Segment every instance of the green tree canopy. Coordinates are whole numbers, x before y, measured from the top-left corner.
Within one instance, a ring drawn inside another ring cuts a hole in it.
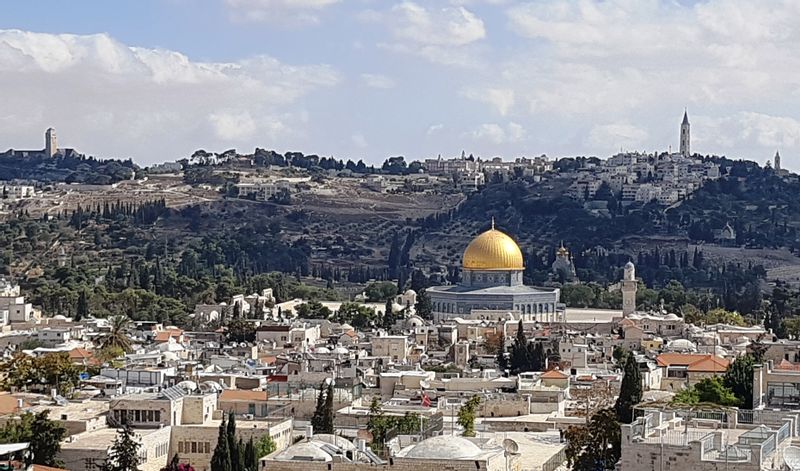
[[[737,406],[741,405],[742,401],[734,395],[732,391],[726,387],[722,377],[716,376],[709,378],[704,378],[695,385],[676,394],[673,399],[673,403],[680,404],[689,404],[710,403],[725,406]]]

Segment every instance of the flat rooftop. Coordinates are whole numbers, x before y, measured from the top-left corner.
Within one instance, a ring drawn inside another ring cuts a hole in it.
[[[62,449],[105,450],[112,446],[117,436],[117,429],[113,428],[103,428],[75,435],[69,440],[62,442]],[[148,429],[138,428],[133,431],[140,436],[145,437],[151,434],[159,432],[162,429]]]

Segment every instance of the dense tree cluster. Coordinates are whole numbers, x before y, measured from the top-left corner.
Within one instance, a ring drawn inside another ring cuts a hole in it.
[[[87,184],[106,185],[125,180],[130,180],[140,169],[130,160],[103,160],[71,152],[50,157],[43,154],[37,155],[20,156],[5,152],[0,154],[0,174],[6,180],[20,179],[25,180],[35,180],[43,182],[83,183]]]
[[[236,424],[235,415],[231,412],[227,417],[223,416],[218,432],[218,439],[211,460],[210,471],[233,471],[237,470],[248,471],[258,471],[259,450],[264,451],[271,447],[274,452],[274,443],[266,442],[262,446],[257,446],[252,437],[246,442],[236,436]]]
[[[59,467],[63,464],[56,458],[61,448],[61,442],[67,435],[67,429],[60,423],[49,419],[49,411],[45,410],[37,413],[25,412],[17,419],[8,420],[0,430],[0,443],[30,443],[31,460],[30,464],[35,464],[53,467]]]

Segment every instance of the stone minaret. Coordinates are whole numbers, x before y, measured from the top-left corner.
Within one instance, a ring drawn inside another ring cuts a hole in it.
[[[683,119],[681,126],[680,135],[680,154],[687,158],[691,156],[690,149],[690,124],[688,119],[688,115],[687,111],[685,111]]]
[[[781,170],[781,157],[778,150],[776,153],[774,157],[774,169],[776,172]]]
[[[45,154],[49,157],[53,157],[58,151],[56,133],[53,128],[47,128],[45,135]]]
[[[636,306],[636,299],[637,283],[635,277],[635,268],[632,262],[628,262],[625,266],[621,289],[622,291],[623,304],[622,308],[623,318],[635,312]]]

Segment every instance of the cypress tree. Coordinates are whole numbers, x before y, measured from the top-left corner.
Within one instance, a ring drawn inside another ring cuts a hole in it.
[[[218,441],[211,459],[211,471],[232,471],[230,451],[228,444],[228,439],[226,431],[226,423],[224,415],[219,428]]]
[[[496,354],[496,360],[498,367],[501,371],[505,371],[509,366],[509,362],[506,356],[505,337],[504,332],[500,332],[498,340],[498,350]]]
[[[323,419],[323,430],[321,433],[334,434],[334,383],[332,379],[329,383],[325,399]]]
[[[315,411],[312,417],[311,422],[312,427],[315,433],[323,433],[322,430],[324,426],[325,393],[324,382],[320,384],[319,389],[318,395],[316,403]]]
[[[633,422],[633,407],[642,401],[642,384],[641,375],[634,353],[628,354],[624,368],[624,376],[621,384],[619,397],[615,405],[615,409],[619,422],[627,424]]]
[[[78,322],[89,315],[88,295],[85,289],[80,291],[79,297],[77,302],[76,313],[74,317],[74,321]]]
[[[236,422],[235,415],[232,410],[228,416],[228,420],[226,430],[226,437],[228,445],[231,467],[232,470],[236,470],[240,469],[240,452],[239,443],[236,438]]]
[[[258,471],[259,457],[257,456],[257,452],[252,436],[244,447],[244,454],[243,461],[245,469],[249,471]]]

